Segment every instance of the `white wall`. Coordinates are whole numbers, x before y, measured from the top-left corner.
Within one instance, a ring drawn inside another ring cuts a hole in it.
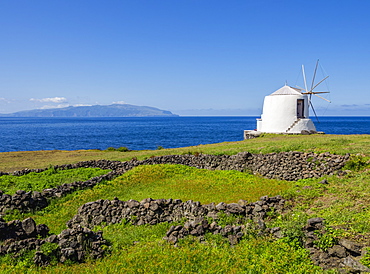
[[[273,133],[284,133],[297,119],[297,99],[304,99],[304,114],[306,118],[305,121],[300,122],[288,132],[293,133],[299,133],[303,130],[316,130],[312,122],[309,118],[309,112],[308,99],[307,95],[270,95],[265,97],[264,102],[263,108],[263,112],[261,116],[261,121],[257,122],[257,130],[262,132]]]

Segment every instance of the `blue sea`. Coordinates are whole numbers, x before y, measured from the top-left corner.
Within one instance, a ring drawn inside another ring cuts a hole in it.
[[[24,118],[0,117],[0,152],[20,151],[53,150],[106,149],[110,147],[126,147],[131,150],[150,150],[158,147],[169,148],[192,146],[229,141],[239,141],[243,139],[243,130],[252,130],[256,128],[256,117],[162,117],[158,118],[146,117],[123,118]],[[364,117],[319,117],[319,122],[314,121],[318,131],[322,131],[328,134],[370,134],[370,116]]]

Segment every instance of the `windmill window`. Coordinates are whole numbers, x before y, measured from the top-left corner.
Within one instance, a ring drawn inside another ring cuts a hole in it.
[[[297,118],[305,118],[304,115],[304,99],[298,99],[297,102]]]

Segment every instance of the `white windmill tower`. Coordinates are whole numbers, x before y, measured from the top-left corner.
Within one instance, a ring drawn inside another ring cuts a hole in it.
[[[318,65],[318,61],[317,61],[310,89],[307,88],[306,78],[303,64],[302,66],[302,70],[305,88],[293,87],[286,85],[269,95],[265,97],[263,107],[261,118],[257,119],[257,131],[244,131],[244,139],[249,139],[254,137],[260,133],[273,133],[296,134],[304,134],[317,133],[316,128],[313,122],[309,117],[309,107],[311,107],[316,117],[316,113],[313,107],[312,100],[312,95],[318,96],[318,97],[327,101],[328,100],[316,94],[329,92],[318,92],[313,90],[329,77],[329,75],[316,84],[315,83],[315,79]]]

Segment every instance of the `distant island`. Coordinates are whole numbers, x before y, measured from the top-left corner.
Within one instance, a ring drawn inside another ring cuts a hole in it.
[[[82,106],[77,106],[75,107],[71,106],[63,108],[42,109],[38,109],[23,111],[7,114],[0,114],[1,117],[176,117],[180,115],[178,115],[166,110],[161,110],[157,108],[145,106],[138,106],[127,104],[114,104],[110,105],[104,105]]]

